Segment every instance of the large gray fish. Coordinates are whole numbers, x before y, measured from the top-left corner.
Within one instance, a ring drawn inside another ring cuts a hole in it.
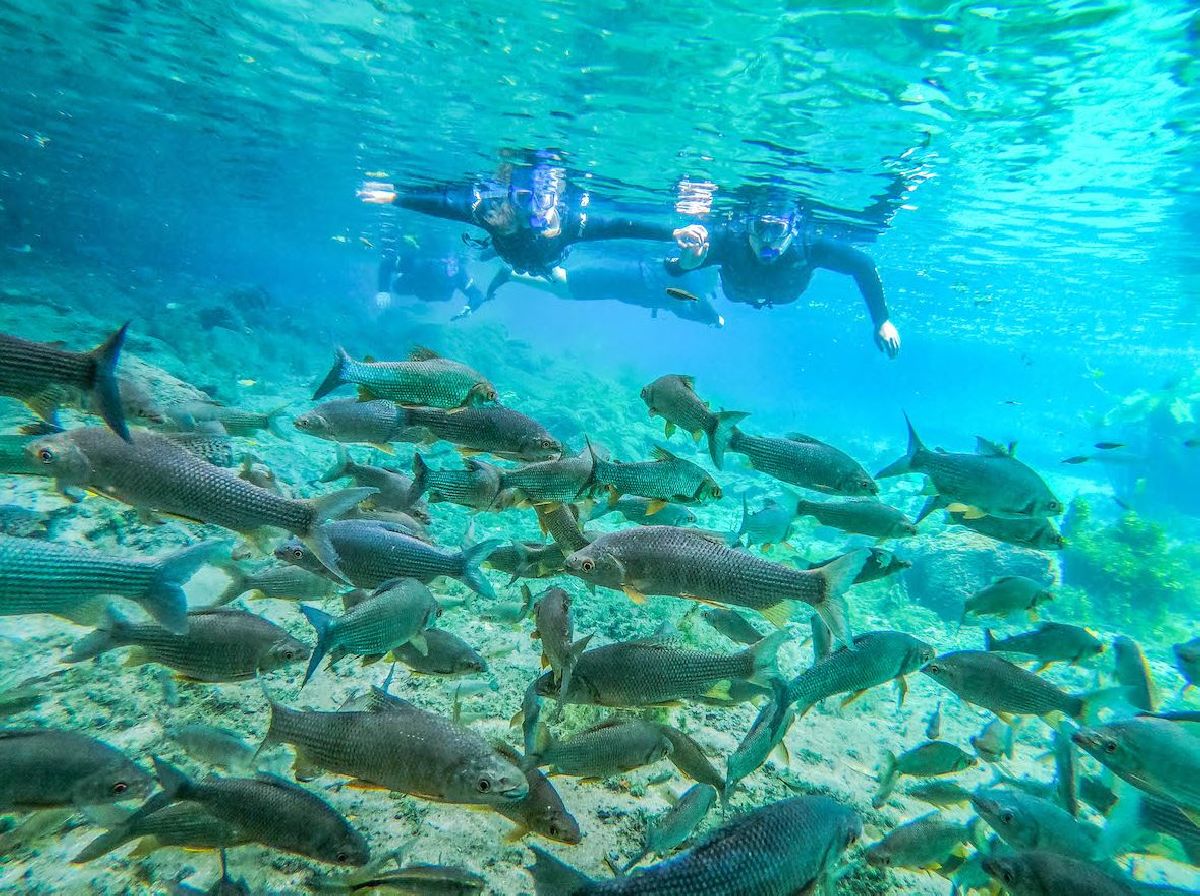
[[[1187,642],[1174,645],[1173,649],[1178,669],[1186,681],[1182,692],[1186,692],[1188,688],[1197,686],[1200,681],[1200,636]]]
[[[493,805],[525,799],[529,791],[524,772],[498,754],[485,739],[443,717],[372,688],[372,710],[324,712],[299,710],[271,701],[271,721],[264,745],[287,743],[295,748],[298,769],[318,767],[390,790],[450,803]]]
[[[878,486],[867,471],[847,454],[832,446],[800,433],[789,434],[786,438],[765,437],[750,435],[735,429],[728,449],[745,455],[753,468],[785,483],[831,494],[851,496],[870,496],[878,493]]]
[[[362,867],[369,859],[369,851],[364,838],[328,803],[301,787],[263,772],[252,778],[206,778],[194,781],[172,765],[155,756],[155,767],[163,790],[150,799],[129,821],[135,822],[177,801],[191,802],[201,806],[214,817],[230,824],[248,841],[332,864]]]
[[[429,628],[440,614],[440,607],[427,586],[413,579],[404,579],[386,583],[367,599],[339,617],[334,617],[313,606],[301,605],[301,611],[316,631],[317,643],[312,653],[303,683],[307,683],[327,653],[338,655],[349,653],[371,656],[380,656],[404,644],[412,644],[418,652],[428,653],[428,645],[423,633]]]
[[[1080,663],[1104,653],[1105,645],[1093,633],[1084,628],[1063,623],[1043,622],[1035,630],[1016,634],[1001,638],[995,638],[990,630],[985,629],[984,636],[985,651],[1017,653],[1034,657],[1038,662],[1038,672],[1055,662]]]
[[[193,680],[212,683],[241,681],[307,659],[310,649],[282,628],[259,616],[236,609],[216,608],[193,611],[188,614],[186,633],[176,634],[158,625],[132,623],[109,607],[106,624],[76,643],[65,661],[74,663],[88,660],[108,651],[129,646],[136,648],[129,660],[133,663],[159,663]]]
[[[952,857],[965,855],[965,847],[972,842],[972,824],[946,820],[938,813],[931,813],[892,829],[882,840],[866,848],[864,856],[868,864],[875,867],[906,868],[917,870],[938,869],[950,865]]]
[[[874,498],[855,498],[839,501],[813,501],[799,498],[795,505],[796,516],[812,516],[822,524],[850,533],[862,534],[880,539],[903,537],[917,534],[917,527],[903,512]]]
[[[1047,800],[1015,790],[992,788],[972,794],[971,803],[976,812],[1009,846],[1019,850],[1040,850],[1053,852],[1086,861],[1098,858],[1098,830],[1074,818],[1062,808]]]
[[[215,423],[228,435],[242,437],[252,437],[261,431],[268,431],[282,439],[289,439],[289,434],[283,427],[281,418],[286,406],[281,406],[267,412],[259,412],[226,406],[216,402],[189,401],[169,406],[165,413],[181,431],[194,431],[206,424]]]
[[[737,653],[721,654],[685,648],[676,638],[658,636],[611,644],[585,651],[578,657],[573,673],[565,687],[557,686],[552,672],[544,674],[537,684],[539,694],[558,697],[562,702],[619,707],[649,706],[702,697],[723,702],[735,702],[730,690],[736,683],[749,682],[764,687],[777,674],[776,653],[788,637],[788,631],[781,629],[762,639],[758,644]]]
[[[495,811],[516,823],[518,827],[505,840],[513,842],[530,832],[570,845],[578,844],[583,839],[577,821],[567,810],[554,786],[538,768],[525,762],[524,758],[514,750],[502,744],[496,746],[497,753],[516,767],[524,769],[529,793],[522,799],[492,805]]]
[[[607,491],[613,504],[621,495],[634,495],[661,502],[664,507],[669,503],[696,504],[720,498],[722,489],[703,468],[673,454],[661,446],[654,446],[652,450],[653,461],[622,463],[609,462],[597,456],[589,443],[589,448],[593,453],[591,474],[586,487],[594,494]]]
[[[486,597],[495,599],[494,589],[478,567],[501,542],[493,540],[485,541],[459,552],[453,552],[421,542],[392,524],[361,520],[338,520],[319,526],[319,534],[338,558],[339,569],[352,584],[361,588],[375,589],[394,579],[412,578],[427,584],[440,576],[454,578]],[[320,572],[322,564],[309,545],[298,539],[291,539],[275,549],[275,557],[314,572]]]
[[[853,649],[844,648],[834,652],[791,681],[788,686],[787,700],[795,705],[801,716],[823,699],[840,694],[851,694],[848,702],[872,687],[894,680],[898,683],[903,698],[905,676],[920,669],[935,657],[935,651],[930,645],[906,633],[893,631],[872,631],[853,637]]]
[[[313,399],[319,399],[340,386],[347,384],[356,384],[364,396],[394,401],[400,404],[438,408],[455,408],[493,402],[498,398],[495,387],[484,377],[464,364],[444,358],[426,348],[416,347],[405,362],[359,362],[350,357],[344,348],[338,347],[332,368],[314,392]]]
[[[603,894],[637,896],[788,896],[819,892],[832,884],[830,878],[842,853],[862,836],[862,821],[853,809],[824,796],[802,796],[776,802],[747,813],[722,826],[699,845],[671,859],[649,867],[634,876],[596,882],[538,848],[531,847],[537,861],[531,870],[537,896],[599,896]]]
[[[435,439],[445,440],[468,452],[484,452],[498,457],[527,462],[546,460],[561,456],[564,447],[541,424],[524,414],[497,404],[457,409],[449,412],[440,408],[418,407],[409,409],[409,419],[412,425],[426,428]]]
[[[415,499],[427,494],[431,503],[448,502],[478,510],[486,510],[495,507],[501,489],[502,472],[496,467],[475,459],[466,459],[464,469],[454,470],[432,470],[420,453],[414,453],[412,493]]]
[[[514,506],[554,503],[570,503],[580,498],[585,492],[592,473],[592,453],[587,449],[576,455],[565,455],[557,459],[522,465],[514,469],[501,471],[501,495],[497,502],[497,509]]]
[[[973,517],[966,509],[947,510],[948,521],[956,525],[960,525],[998,541],[1039,550],[1062,550],[1066,543],[1061,533],[1049,519],[1038,517],[1027,517],[1011,518],[992,516]]]
[[[976,511],[966,514],[973,517],[982,514],[1005,517],[1047,517],[1061,514],[1064,508],[1037,473],[997,445],[980,438],[976,454],[931,451],[925,447],[905,414],[909,437],[908,454],[880,471],[876,478],[880,479],[912,472],[924,473],[930,479],[939,499],[928,503],[922,517],[936,507],[961,504]]]
[[[1117,775],[1140,790],[1178,805],[1195,819],[1200,810],[1200,753],[1195,735],[1186,724],[1149,717],[1138,717],[1078,730],[1073,736],[1074,742]]]
[[[778,627],[792,620],[798,602],[815,608],[836,636],[846,643],[850,637],[848,613],[843,594],[868,561],[867,551],[855,551],[815,570],[800,570],[724,546],[719,540],[693,530],[678,527],[648,526],[602,534],[566,559],[569,572],[595,584],[625,591],[634,601],[642,601],[645,595],[668,595],[742,606],[757,610]]]
[[[343,477],[351,477],[357,486],[374,488],[378,491],[368,500],[373,508],[408,513],[428,518],[426,508],[421,504],[419,494],[413,492],[414,480],[400,471],[355,462],[343,446],[337,445],[335,463],[321,476],[320,482],[327,483]]]
[[[764,703],[750,729],[726,762],[726,777],[722,790],[722,800],[727,802],[740,781],[763,765],[774,750],[781,748],[786,754],[786,748],[782,747],[783,741],[795,718],[795,710],[788,698],[786,685],[776,681],[775,686],[776,692],[772,699]]]
[[[993,615],[1004,616],[1023,611],[1035,616],[1038,605],[1053,599],[1053,593],[1045,584],[1026,576],[1016,575],[1007,575],[995,578],[992,582],[976,591],[965,600],[963,611],[963,620],[969,615]]]
[[[1043,716],[1058,712],[1076,720],[1084,717],[1089,709],[1089,698],[1068,694],[1050,682],[992,653],[975,650],[964,650],[942,654],[926,665],[921,671],[966,701],[990,710],[1003,717],[1012,714],[1029,714]]]
[[[570,596],[565,590],[555,587],[546,590],[532,603],[535,626],[532,636],[540,641],[542,646],[542,665],[550,667],[550,682],[559,699],[560,712],[564,702],[563,695],[571,694],[571,678],[580,656],[586,648],[591,636],[575,641]],[[532,601],[532,596],[527,586],[522,586],[527,602]]]
[[[323,403],[295,418],[292,424],[299,432],[333,442],[371,445],[387,453],[391,453],[390,442],[423,442],[429,437],[426,429],[410,426],[408,411],[394,402],[381,399],[366,401],[340,399]]]
[[[422,653],[410,642],[392,650],[392,656],[413,671],[421,674],[451,676],[487,672],[487,664],[479,654],[468,644],[456,635],[443,629],[431,628],[424,632],[428,653]]]
[[[696,515],[689,508],[675,504],[663,506],[659,502],[646,498],[634,496],[619,497],[615,504],[600,502],[595,504],[587,518],[588,522],[600,519],[614,512],[619,513],[628,521],[644,525],[652,524],[682,526],[696,522]]]
[[[102,428],[82,428],[37,440],[29,449],[32,455],[49,469],[61,487],[82,487],[142,509],[170,514],[247,533],[267,526],[285,529],[300,538],[325,567],[338,576],[337,555],[318,524],[323,520],[340,515],[374,493],[374,489],[348,489],[304,500],[285,498],[241,480],[232,473],[202,461],[166,438],[139,432],[127,443]]]
[[[273,564],[250,572],[234,564],[222,568],[232,579],[215,601],[216,606],[227,604],[245,594],[250,599],[317,600],[333,596],[338,591],[338,583],[328,577],[288,564]]]
[[[25,810],[69,806],[75,807],[110,803],[148,795],[153,787],[152,778],[112,746],[78,732],[46,728],[0,729],[0,810]]]
[[[49,613],[84,623],[94,623],[103,612],[103,597],[114,595],[134,601],[171,631],[182,632],[187,630],[187,604],[182,585],[222,546],[214,543],[192,545],[173,553],[153,558],[129,558],[65,544],[0,535],[0,615],[19,615],[29,613]]]
[[[707,437],[709,452],[715,467],[720,470],[735,426],[750,414],[734,410],[714,412],[695,392],[693,376],[671,374],[662,376],[645,386],[640,393],[652,417],[659,415],[665,419],[665,433],[669,439],[677,426],[698,441],[702,434]]]
[[[139,844],[130,856],[143,856],[163,847],[177,847],[194,850],[220,849],[252,842],[252,838],[233,823],[212,815],[200,803],[180,802],[167,805],[147,814],[137,813],[113,825],[109,830],[92,840],[71,860],[73,864],[82,864],[100,858],[127,843],[137,840]]]
[[[620,873],[627,874],[648,855],[653,854],[657,857],[665,856],[688,841],[716,801],[718,794],[713,786],[703,783],[692,785],[665,813],[648,823],[642,849],[623,866]]]
[[[602,779],[654,763],[671,754],[673,747],[671,741],[657,724],[635,719],[611,718],[565,740],[554,740],[544,726],[540,727],[535,750],[526,758],[539,766],[548,766],[553,773],[592,779]]]
[[[1150,669],[1140,645],[1128,636],[1120,635],[1115,638],[1113,644],[1114,671],[1117,683],[1127,689],[1127,698],[1132,705],[1146,712],[1154,712],[1156,707],[1156,691]]]
[[[0,334],[0,394],[28,402],[51,387],[64,386],[89,393],[96,408],[112,431],[127,441],[130,437],[126,423],[116,371],[117,365],[128,327],[126,323],[90,352],[71,352],[54,345],[28,341],[8,334]]]
[[[995,853],[983,859],[983,869],[1012,896],[1136,896],[1140,891],[1129,882],[1114,876],[1103,866],[1099,866],[1089,861],[1069,857],[1050,852],[1027,851],[1014,853]]]

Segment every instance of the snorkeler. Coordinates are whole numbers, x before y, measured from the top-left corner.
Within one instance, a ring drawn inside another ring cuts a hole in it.
[[[679,257],[666,262],[667,269],[676,276],[708,266],[719,266],[722,289],[729,300],[762,308],[796,301],[809,286],[814,270],[821,268],[853,276],[864,299],[874,328],[876,345],[892,359],[900,350],[900,336],[889,315],[880,278],[871,258],[849,244],[820,235],[811,228],[808,215],[796,206],[773,202],[740,217],[735,216],[712,228],[699,224],[689,225],[673,232],[681,251]]]
[[[591,207],[591,194],[567,186],[563,168],[542,163],[529,167],[514,167],[498,178],[486,182],[399,193],[393,184],[368,182],[357,193],[365,203],[394,205],[446,219],[472,224],[486,230],[490,240],[477,244],[482,248],[488,246],[515,272],[560,282],[566,277],[561,266],[571,246],[577,243],[623,239],[672,241],[674,229],[666,225],[599,215]],[[496,284],[504,282],[508,273],[501,271]],[[469,303],[464,313],[478,306]]]
[[[392,295],[411,295],[423,302],[448,302],[460,291],[466,298],[469,306],[477,306],[485,300],[484,294],[467,271],[467,260],[462,252],[428,249],[414,245],[406,238],[400,247],[384,245],[379,268],[375,307],[381,311],[391,306]]]

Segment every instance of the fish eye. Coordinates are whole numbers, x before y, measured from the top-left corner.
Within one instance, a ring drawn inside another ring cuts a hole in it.
[[[1000,814],[1000,819],[1003,824],[1011,824],[1014,820],[1014,814],[1010,809],[1005,811]]]
[[[595,562],[590,558],[585,558],[580,562],[580,567],[583,572],[592,572],[595,566]]]
[[[348,853],[344,851],[339,851],[335,857],[336,861],[340,864],[344,864],[348,863],[350,858]]]
[[[282,655],[285,660],[290,661],[295,658],[295,650],[288,648],[290,649],[285,649],[282,653]]]
[[[1116,741],[1111,739],[1109,739],[1104,742],[1103,747],[1104,751],[1108,754],[1113,754],[1117,752],[1118,747]]]
[[[129,785],[123,781],[118,781],[112,785],[111,792],[115,795],[121,795],[128,791]]]
[[[298,560],[303,559],[303,550],[300,548],[293,548],[290,553],[293,559]]]
[[[931,674],[936,674],[940,673],[941,669],[940,665],[936,663],[931,663],[926,666],[926,671]]]
[[[713,498],[717,498],[719,499],[722,495],[722,491],[719,486],[713,485],[711,492]]]
[[[1011,885],[1015,883],[1016,879],[1015,873],[1011,870],[1004,870],[1001,874],[1002,879],[1006,884]]]
[[[38,450],[37,455],[38,459],[44,463],[51,463],[55,457],[54,452],[50,449],[44,447]]]
[[[481,778],[476,785],[478,792],[483,793],[488,793],[491,789],[491,783],[489,779],[485,778]]]

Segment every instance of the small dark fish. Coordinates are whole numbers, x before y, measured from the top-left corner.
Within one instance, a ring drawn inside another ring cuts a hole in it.
[[[692,302],[698,302],[698,296],[686,290],[674,287],[666,287],[665,292],[670,297],[681,301]]]
[[[130,436],[126,423],[116,370],[128,327],[126,323],[90,352],[71,352],[53,345],[28,341],[11,335],[0,334],[0,393],[26,402],[53,386],[64,386],[90,393],[92,402],[111,430],[123,439],[129,440]]]
[[[986,515],[973,518],[966,510],[947,510],[949,521],[956,525],[961,525],[994,540],[1041,550],[1062,550],[1066,543],[1061,533],[1050,519],[1036,517],[1018,518],[995,517]]]
[[[392,656],[412,670],[424,674],[450,676],[487,672],[487,665],[481,656],[468,644],[457,636],[443,629],[433,628],[424,631],[428,652],[423,654],[411,644],[406,644],[392,651]]]
[[[733,641],[743,644],[750,645],[758,643],[764,637],[763,633],[753,626],[745,617],[733,610],[721,607],[705,607],[700,614],[702,619],[718,632]]]
[[[726,762],[726,778],[721,791],[723,801],[727,802],[740,781],[763,765],[774,750],[781,749],[786,757],[786,748],[781,745],[795,718],[795,711],[789,700],[786,686],[777,681],[772,699],[764,703],[750,729]]]
[[[1068,733],[1056,728],[1053,738],[1053,751],[1055,763],[1055,783],[1060,805],[1073,817],[1078,816],[1078,758],[1072,741]]]
[[[262,772],[254,778],[208,778],[193,781],[177,768],[156,757],[155,766],[162,789],[131,817],[131,823],[178,801],[197,803],[214,817],[230,824],[248,841],[333,864],[348,866],[363,866],[369,859],[369,850],[363,837],[329,804],[301,787]]]
[[[313,399],[319,399],[344,384],[356,384],[368,397],[392,400],[400,404],[447,408],[455,408],[497,401],[496,389],[487,379],[464,364],[444,358],[426,348],[418,347],[411,352],[408,360],[397,362],[359,362],[350,357],[344,348],[338,347],[332,368],[314,392]]]
[[[160,663],[193,680],[205,682],[227,682],[242,681],[305,659],[309,656],[309,648],[280,627],[262,617],[241,610],[216,608],[193,611],[187,615],[188,625],[184,634],[175,634],[158,625],[132,623],[109,606],[104,624],[94,632],[75,643],[65,662],[81,662],[122,647],[135,647],[129,663]]]
[[[1101,450],[1113,450],[1125,447],[1124,443],[1106,441],[1096,442],[1094,448]]]
[[[1077,455],[1065,459],[1061,461],[1064,464],[1076,465],[1085,463],[1093,459],[1089,456],[1085,455]]]
[[[236,771],[246,771],[254,765],[256,750],[233,731],[205,724],[191,724],[177,728],[169,733],[170,738],[180,745],[191,757],[204,764],[217,766]]]
[[[670,761],[682,773],[698,783],[706,783],[720,790],[723,786],[725,780],[719,771],[714,767],[701,747],[692,737],[669,725],[659,724],[659,729],[671,744]]]
[[[153,786],[152,778],[113,747],[81,733],[48,728],[0,729],[0,810],[26,810],[64,806],[76,807],[109,803],[148,796]]]
[[[578,844],[582,837],[577,821],[566,809],[557,791],[545,775],[535,766],[527,764],[522,756],[507,746],[497,745],[497,752],[516,767],[524,769],[529,792],[524,798],[516,801],[494,804],[493,809],[519,825],[507,839],[512,843],[530,832],[570,845]]]
[[[823,796],[803,796],[782,800],[748,812],[721,827],[693,849],[645,869],[636,875],[601,882],[592,880],[539,848],[531,847],[537,861],[531,870],[537,896],[634,896],[639,893],[660,896],[784,896],[821,891],[843,852],[861,837],[862,821],[853,809]]]
[[[997,718],[987,723],[980,733],[969,738],[970,742],[980,759],[990,763],[998,763],[1013,757],[1015,734],[1014,728],[1001,719]]]
[[[574,636],[574,627],[571,611],[571,598],[565,590],[556,587],[545,590],[533,605],[535,628],[531,636],[542,643],[542,666],[551,668],[552,684],[558,695],[560,711],[563,704],[563,695],[571,693],[571,678],[577,662],[590,640],[590,635],[576,642]],[[533,599],[527,586],[521,586],[528,601]]]
[[[1200,447],[1200,438],[1189,438],[1182,443],[1185,447],[1192,448]]]

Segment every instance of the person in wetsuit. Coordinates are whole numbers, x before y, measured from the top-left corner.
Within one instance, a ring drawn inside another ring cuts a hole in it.
[[[674,231],[681,251],[679,257],[666,261],[668,272],[678,275],[707,266],[719,266],[722,289],[729,300],[762,308],[795,302],[807,289],[816,268],[825,269],[852,276],[865,302],[873,325],[876,345],[892,359],[900,350],[900,334],[890,318],[880,277],[871,258],[849,244],[816,234],[806,215],[796,209],[777,206],[734,217],[711,228],[697,223]]]
[[[385,244],[381,256],[375,300],[376,308],[381,311],[390,306],[393,295],[411,295],[423,302],[439,303],[451,301],[457,293],[463,293],[469,306],[477,306],[485,300],[484,294],[468,272],[467,261],[462,252],[429,250],[423,251],[414,245],[404,244],[398,247]]]
[[[542,278],[553,283],[565,281],[562,264],[572,245],[577,243],[625,239],[671,242],[674,231],[669,225],[639,221],[625,216],[600,214],[592,206],[590,193],[567,186],[562,168],[541,164],[526,168],[513,168],[505,178],[465,185],[450,185],[432,189],[400,192],[391,184],[366,183],[358,194],[367,203],[395,205],[445,219],[471,224],[486,230],[489,238],[486,244],[509,268],[498,273],[485,296],[490,297],[512,272]],[[478,306],[470,302],[464,313]]]

